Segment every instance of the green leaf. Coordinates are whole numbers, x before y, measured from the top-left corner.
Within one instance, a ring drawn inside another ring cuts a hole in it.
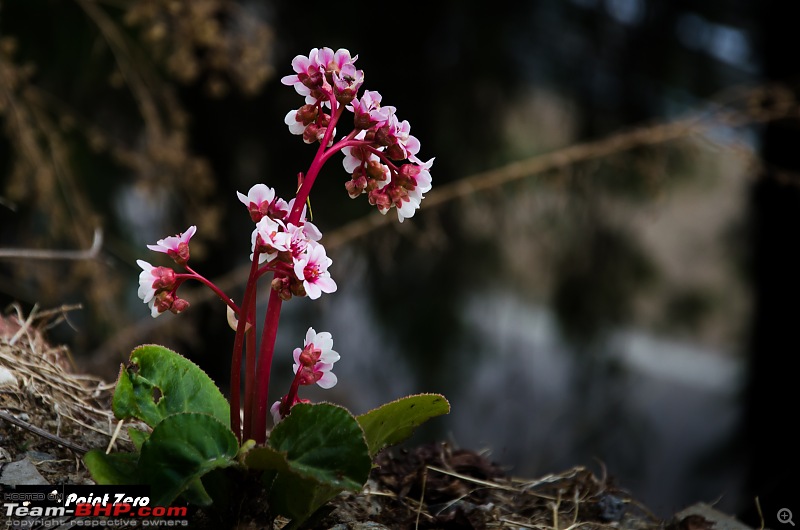
[[[265,471],[265,483],[270,491],[269,501],[271,510],[277,514],[283,515],[292,519],[294,523],[301,523],[322,506],[344,489],[338,484],[331,484],[305,475],[293,469],[285,453],[269,447],[259,447],[251,450],[247,455],[245,460],[247,468]]]
[[[238,449],[238,442],[229,428],[210,415],[195,413],[179,413],[165,418],[154,428],[152,433],[142,446],[139,468],[145,482],[151,486],[152,501],[157,505],[168,505],[182,493],[187,492],[192,502],[203,504],[210,502],[210,498],[199,480],[204,474],[216,468],[227,467],[234,464]]]
[[[128,428],[128,434],[137,452],[140,452],[143,443],[149,437],[149,433],[142,430],[130,427],[132,428]]]
[[[114,395],[112,407],[116,417],[120,419],[137,418],[153,428],[166,417],[178,413],[188,412],[209,414],[224,425],[229,426],[229,407],[225,398],[208,375],[195,364],[173,351],[158,345],[146,345],[137,347],[132,353],[129,364],[121,369]]]
[[[291,519],[295,527],[306,520],[329,501],[341,492],[341,488],[318,482],[313,479],[305,478],[298,474],[289,472],[290,473],[279,473],[272,484],[269,496],[269,509],[275,513],[283,515]]]
[[[372,465],[362,430],[354,417],[345,409],[336,405],[324,404],[298,404],[293,407],[290,414],[272,430],[267,447],[254,448],[245,455],[245,463],[249,468],[277,472],[270,493],[270,509],[300,523],[342,490],[360,491],[367,479]]]
[[[277,471],[284,472],[289,471],[289,463],[287,459],[286,454],[282,452],[267,446],[251,448],[247,453],[244,459],[245,468],[257,470],[266,471]]]
[[[343,407],[326,403],[316,404],[307,404],[301,403],[292,407],[290,414],[274,428],[268,441],[269,446],[284,453],[292,470],[309,477],[346,489],[358,491],[366,481],[371,467],[371,460],[368,454],[363,432],[355,418]]]
[[[211,496],[207,491],[203,482],[199,478],[190,482],[186,489],[182,491],[181,496],[182,494],[183,499],[192,504],[203,506],[209,506],[214,503]]]
[[[97,484],[104,485],[141,484],[137,466],[139,455],[131,453],[116,453],[106,454],[104,450],[99,449],[95,449],[86,453],[83,458],[84,462],[92,477]]]
[[[364,431],[369,449],[369,453],[372,458],[382,449],[387,446],[396,444],[408,438],[418,426],[431,418],[449,413],[450,409],[449,403],[441,394],[419,394],[405,397],[381,406],[357,417],[358,422]]]

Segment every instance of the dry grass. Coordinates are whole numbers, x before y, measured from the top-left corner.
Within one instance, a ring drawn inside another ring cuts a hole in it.
[[[43,332],[47,327],[64,319],[71,308],[63,307],[57,310],[39,312],[35,309],[25,318],[18,306],[12,306],[10,315],[0,316],[0,462],[17,460],[24,455],[39,461],[39,470],[45,478],[63,480],[65,473],[71,479],[81,481],[86,479],[80,457],[86,450],[96,447],[106,447],[111,440],[116,424],[110,405],[114,385],[91,375],[78,374],[73,371],[70,353],[65,346],[53,346],[46,341]],[[119,439],[120,446],[130,444],[126,436]]]

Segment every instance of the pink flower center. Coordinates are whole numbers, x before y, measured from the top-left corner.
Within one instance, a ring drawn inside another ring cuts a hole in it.
[[[310,263],[304,267],[304,276],[306,281],[313,283],[319,278],[320,274],[319,268],[318,264]]]

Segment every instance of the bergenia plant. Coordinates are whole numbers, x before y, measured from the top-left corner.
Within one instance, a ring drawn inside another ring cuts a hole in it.
[[[112,406],[118,419],[138,422],[128,431],[137,451],[133,453],[89,452],[85,460],[97,483],[149,483],[156,502],[167,505],[179,498],[208,506],[215,498],[209,483],[224,480],[225,472],[257,474],[268,495],[270,514],[286,516],[298,525],[337,493],[361,488],[367,479],[373,457],[384,447],[404,440],[422,422],[449,411],[449,403],[438,393],[408,396],[358,416],[330,403],[312,404],[301,396],[301,387],[315,384],[326,390],[339,383],[333,369],[340,358],[330,333],[309,327],[301,346],[278,355],[292,355],[294,378],[279,400],[269,403],[270,379],[282,304],[297,296],[317,299],[338,289],[320,230],[310,221],[310,194],[324,164],[340,152],[347,179],[343,185],[350,198],[363,196],[384,215],[395,208],[399,223],[413,216],[431,185],[432,160],[419,160],[420,143],[410,132],[410,123],[398,119],[395,107],[383,105],[381,93],[361,90],[365,74],[354,66],[357,58],[344,49],[315,48],[306,56],[299,55],[291,62],[295,73],[280,80],[305,98],[303,104],[285,115],[289,131],[317,148],[307,171],[296,174],[297,192],[288,202],[262,182],[237,195],[254,224],[250,239],[250,270],[242,299],[238,303],[190,266],[190,249],[196,226],[147,247],[170,258],[177,267],[157,266],[139,259],[139,297],[147,304],[153,317],[186,311],[190,304],[177,294],[184,281],[195,280],[209,287],[227,307],[228,322],[235,331],[231,356],[229,401],[194,363],[163,347],[148,344],[135,349],[128,364],[121,369]],[[256,321],[256,303],[261,289],[269,292],[264,322]],[[352,114],[353,130],[337,139],[336,130],[344,113]]]

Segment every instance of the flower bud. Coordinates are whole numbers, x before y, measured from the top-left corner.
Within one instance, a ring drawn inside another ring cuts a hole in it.
[[[362,194],[367,186],[367,178],[361,173],[357,170],[353,175],[353,178],[349,181],[345,183],[346,189],[350,198],[355,198]]]
[[[308,125],[303,133],[303,141],[307,144],[311,144],[318,141],[318,137],[321,130],[322,130],[324,136],[324,129],[319,129],[321,128],[315,124],[317,123],[312,123]]]
[[[316,105],[306,104],[299,108],[296,115],[296,121],[301,122],[305,125],[307,125],[315,121],[317,117],[318,113],[318,108]]]
[[[292,298],[292,293],[290,289],[290,282],[288,278],[284,277],[277,277],[272,280],[271,284],[271,288],[277,292],[279,296],[282,300],[287,301]]]
[[[381,210],[387,210],[392,206],[392,202],[385,190],[385,188],[380,189],[374,189],[369,193],[368,198],[370,204],[376,206]]]
[[[295,296],[302,297],[307,295],[303,282],[296,279],[292,279],[290,283],[290,289],[291,293]]]
[[[392,204],[396,204],[402,202],[404,198],[408,196],[408,192],[407,189],[397,185],[392,186],[387,186],[387,194]]]
[[[301,353],[298,359],[301,365],[305,367],[313,367],[319,359],[321,350],[313,348],[315,344],[311,343],[304,348]]]
[[[152,269],[151,274],[155,279],[153,282],[152,286],[156,291],[161,290],[171,290],[175,287],[176,276],[174,270],[169,268],[160,266]]]
[[[349,88],[341,91],[336,91],[336,98],[339,103],[343,105],[347,105],[354,99],[357,94],[355,90]]]
[[[403,160],[406,158],[406,154],[402,147],[397,142],[387,148],[385,152],[388,157],[393,160]]]
[[[189,302],[184,299],[178,298],[176,297],[170,308],[170,311],[175,314],[179,314],[190,306]]]
[[[170,310],[175,300],[174,295],[170,292],[165,291],[161,291],[156,294],[153,300],[153,306],[158,309],[158,313],[162,313]]]
[[[181,241],[178,245],[177,250],[170,250],[166,253],[179,265],[185,266],[188,261],[190,257],[189,245],[188,242]]]
[[[323,77],[321,72],[317,69],[313,67],[309,66],[306,73],[299,73],[298,78],[302,84],[309,88],[313,90],[321,85]]]
[[[311,96],[318,101],[326,101],[328,98],[328,94],[322,87],[318,87],[311,90]]]
[[[386,180],[389,176],[389,170],[387,166],[383,164],[376,160],[370,160],[367,164],[366,171],[369,178],[380,181]]]
[[[354,125],[355,129],[360,130],[365,130],[369,128],[376,123],[370,118],[369,113],[362,112],[356,111],[354,115]]]
[[[376,131],[374,141],[383,146],[389,146],[397,142],[396,140],[392,134],[391,135],[390,127],[385,125]]]

